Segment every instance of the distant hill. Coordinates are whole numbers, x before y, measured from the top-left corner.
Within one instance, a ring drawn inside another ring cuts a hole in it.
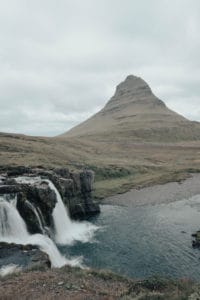
[[[200,123],[190,121],[166,107],[165,103],[154,95],[146,82],[140,78],[130,75],[125,80],[117,86],[115,94],[102,110],[86,121],[60,136],[52,138],[42,137],[33,137],[24,135],[0,133],[0,167],[21,165],[53,167],[62,166],[74,169],[87,167],[94,170],[96,174],[95,189],[95,197],[102,197],[126,191],[133,187],[138,187],[184,179],[191,172],[200,172]]]
[[[103,109],[89,119],[62,135],[62,137],[78,137],[85,138],[97,141],[100,140],[126,140],[160,142],[172,142],[192,140],[200,140],[200,123],[190,121],[168,108],[163,101],[162,101],[155,96],[146,82],[142,79],[133,75],[129,75],[125,80],[117,86],[115,94],[108,102]]]

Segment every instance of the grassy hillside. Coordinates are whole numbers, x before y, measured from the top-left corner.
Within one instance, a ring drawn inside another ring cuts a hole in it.
[[[96,174],[95,189],[95,197],[100,198],[120,192],[124,192],[134,187],[140,187],[158,183],[182,179],[188,176],[188,173],[200,171],[200,142],[186,142],[169,144],[161,143],[135,143],[131,142],[121,143],[116,142],[109,143],[88,141],[85,139],[70,139],[68,140],[44,138],[37,138],[14,135],[0,135],[0,166],[13,165],[22,165],[52,167],[59,166],[67,166],[72,169],[78,169],[86,167],[94,170]]]
[[[115,94],[108,102],[103,109],[89,119],[70,130],[62,135],[63,138],[68,137],[83,137],[93,141],[106,142],[124,142],[128,141],[141,142],[174,142],[194,140],[200,140],[200,124],[197,122],[192,122],[168,108],[165,103],[156,97],[146,82],[142,78],[131,75],[126,78],[126,80],[117,86]]]
[[[200,171],[200,123],[190,121],[167,108],[165,104],[155,96],[145,81],[135,76],[128,76],[126,80],[117,86],[115,94],[103,109],[91,118],[63,135],[53,138],[31,137],[13,134],[0,133],[0,166],[13,165],[22,165],[52,167],[59,166],[67,166],[72,169],[88,167],[94,170],[96,174],[95,191],[95,197],[100,198],[113,194],[126,191],[133,187],[138,187],[175,180],[180,180],[187,177],[189,173]]]

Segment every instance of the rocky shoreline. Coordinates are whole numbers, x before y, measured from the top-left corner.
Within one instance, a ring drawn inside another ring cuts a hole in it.
[[[164,204],[173,202],[184,199],[189,198],[198,194],[200,194],[200,184],[199,186],[200,178],[200,173],[191,174],[189,178],[178,182],[170,182],[163,184],[157,184],[147,187],[135,189],[131,189],[131,190],[125,193],[112,196],[106,198],[101,202],[104,204],[122,205],[124,206],[129,205],[138,206],[151,205],[155,205],[164,203]]]

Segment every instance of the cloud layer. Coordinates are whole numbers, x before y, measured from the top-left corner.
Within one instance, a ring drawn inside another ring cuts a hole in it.
[[[7,0],[0,3],[0,120],[0,131],[7,132],[15,132],[36,135],[56,135],[62,133],[87,118],[102,107],[114,93],[115,86],[129,74],[141,76],[148,82],[156,95],[166,102],[168,106],[192,120],[200,120],[200,40],[199,36],[200,28],[200,0],[194,0],[98,0],[33,0]]]

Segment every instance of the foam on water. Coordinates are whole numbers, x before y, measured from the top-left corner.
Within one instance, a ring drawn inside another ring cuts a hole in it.
[[[1,268],[0,269],[0,277],[3,277],[13,273],[17,273],[21,271],[21,267],[15,264],[8,264],[10,265],[6,265]]]
[[[57,202],[52,215],[54,223],[55,228],[55,232],[54,239],[57,244],[64,245],[68,245],[72,244],[77,241],[83,242],[84,243],[93,241],[94,234],[98,227],[88,222],[77,222],[71,220],[67,209],[63,202],[62,198],[59,192],[53,183],[50,180],[46,179],[44,180],[55,193],[56,194]],[[30,184],[40,183],[43,180],[39,177],[29,177],[21,176],[14,179],[19,183]]]
[[[80,258],[76,258],[72,260],[69,260],[62,256],[53,241],[48,237],[44,235],[40,234],[36,234],[32,235],[28,233],[25,222],[23,220],[16,208],[12,203],[5,201],[4,197],[0,197],[0,241],[9,243],[24,244],[28,244],[37,245],[43,252],[47,253],[51,261],[52,267],[60,267],[66,264],[75,265],[80,265]]]
[[[47,180],[45,181],[48,182],[50,188],[56,193],[57,201],[56,205],[52,214],[55,226],[55,239],[56,243],[64,245],[65,244],[71,244],[76,241],[87,242],[91,241],[93,237],[95,232],[98,228],[98,227],[88,222],[76,222],[71,220],[68,213],[67,209],[64,204],[62,200],[61,196],[54,184],[51,181]]]

